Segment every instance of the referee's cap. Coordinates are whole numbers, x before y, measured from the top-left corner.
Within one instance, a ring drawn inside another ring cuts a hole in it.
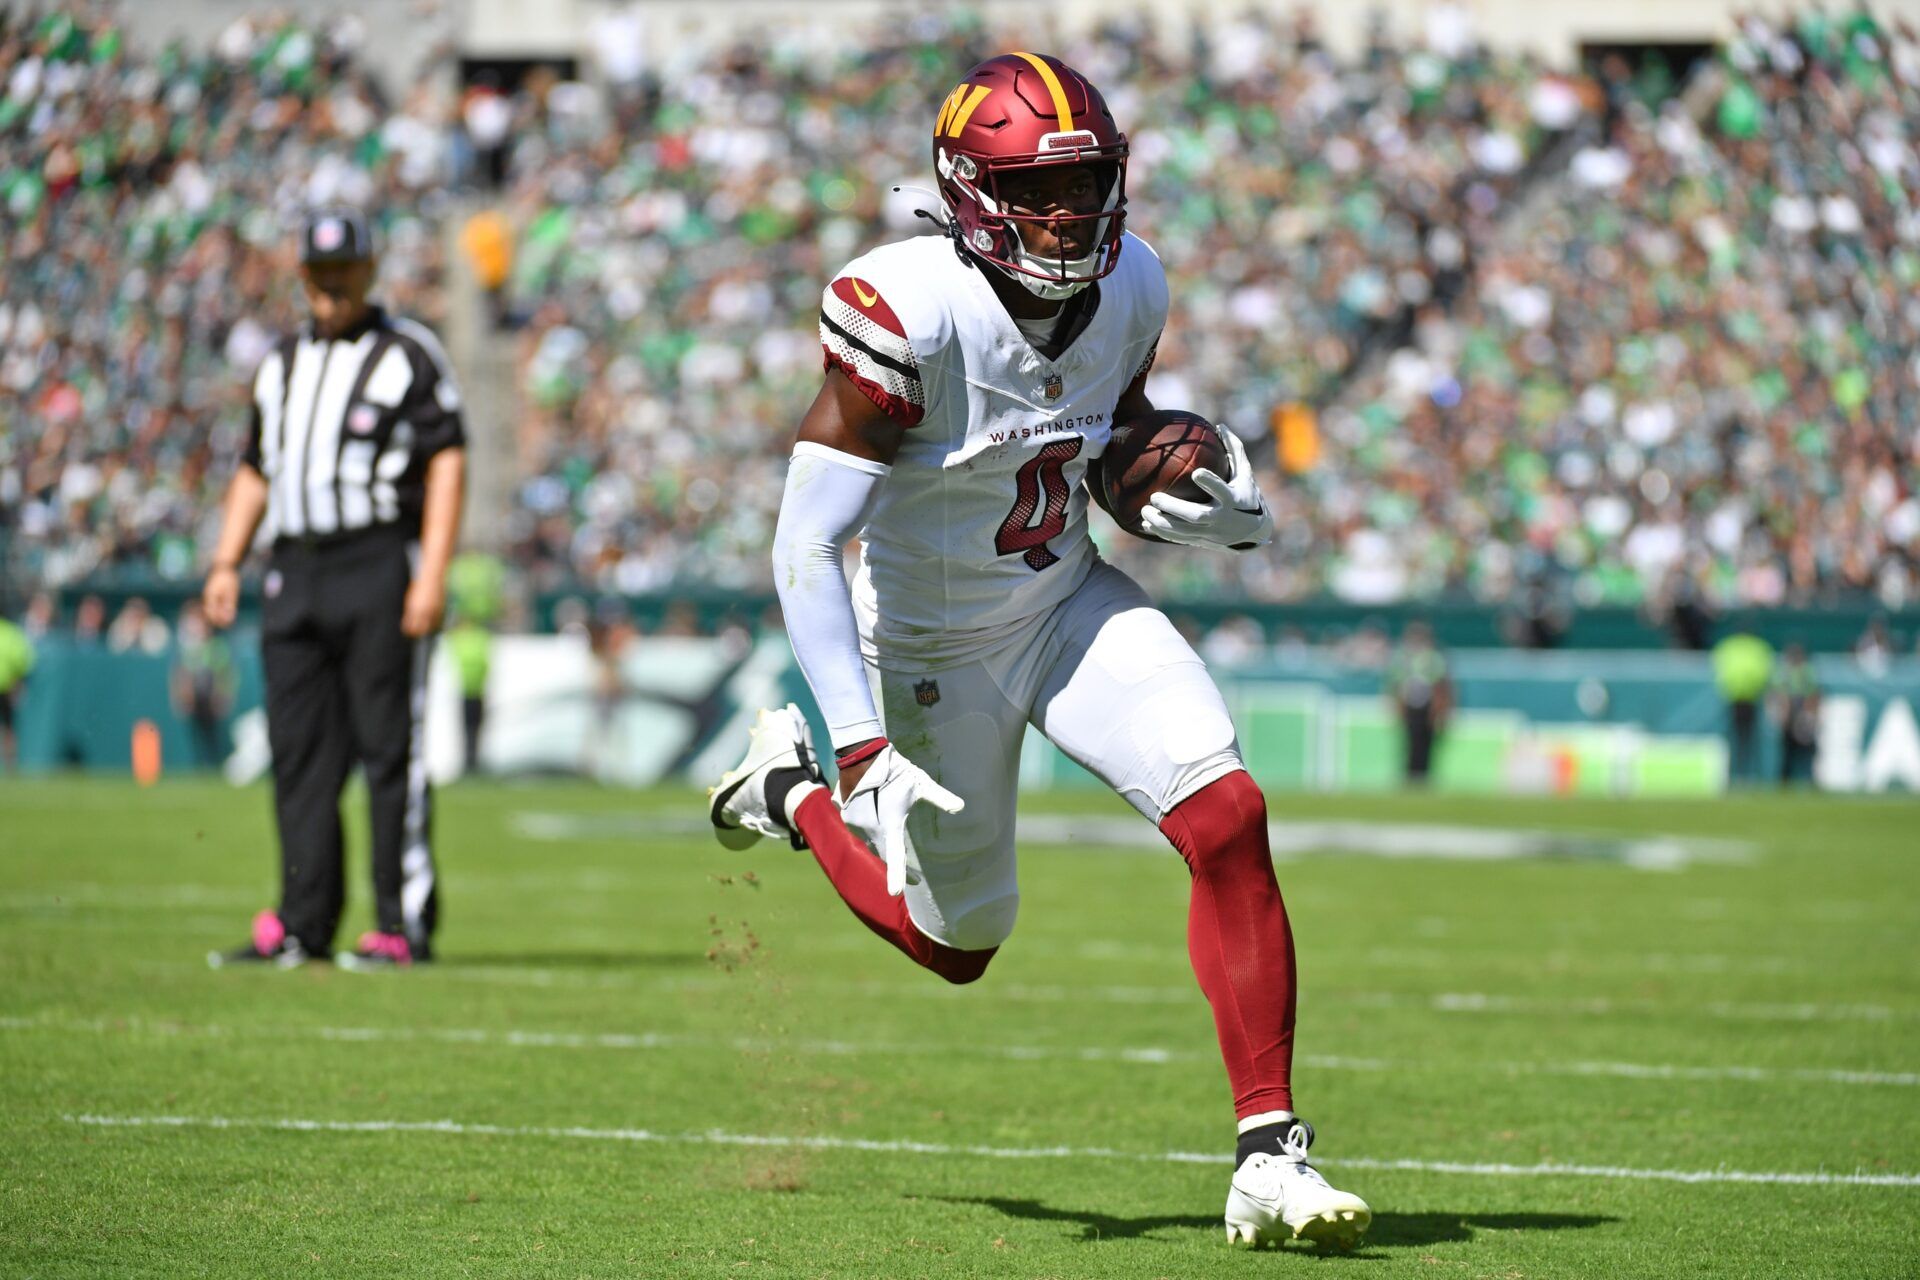
[[[371,260],[374,250],[371,223],[364,212],[355,207],[340,205],[317,208],[304,219],[301,236],[300,259],[302,263],[344,263]]]

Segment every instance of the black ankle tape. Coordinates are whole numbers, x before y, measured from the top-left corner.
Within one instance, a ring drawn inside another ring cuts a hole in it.
[[[1284,1142],[1291,1129],[1297,1124],[1304,1124],[1296,1118],[1259,1126],[1238,1135],[1235,1164],[1237,1168],[1254,1154],[1263,1152],[1275,1156],[1284,1154]]]
[[[786,801],[795,787],[810,780],[809,770],[804,767],[788,767],[770,770],[766,778],[765,789],[769,816],[782,827],[788,827]]]

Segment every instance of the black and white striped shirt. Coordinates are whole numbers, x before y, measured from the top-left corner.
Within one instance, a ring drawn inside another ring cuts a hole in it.
[[[270,491],[267,519],[275,537],[327,537],[392,524],[419,531],[427,461],[438,451],[465,444],[460,397],[445,353],[429,328],[374,307],[356,328],[333,340],[316,336],[310,325],[282,340],[261,364],[254,381],[252,428],[244,460],[268,480]]]

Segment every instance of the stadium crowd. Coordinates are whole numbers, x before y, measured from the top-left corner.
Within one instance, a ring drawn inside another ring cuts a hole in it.
[[[1411,40],[1379,31],[1357,59],[1334,58],[1303,17],[1248,15],[1177,38],[1140,16],[1049,44],[1103,85],[1132,138],[1131,223],[1167,261],[1175,305],[1150,394],[1228,422],[1256,442],[1283,531],[1273,550],[1229,559],[1101,537],[1107,551],[1167,595],[1296,599],[1324,592],[1366,601],[1562,590],[1581,601],[1647,602],[1701,593],[1724,603],[1802,602],[1834,587],[1908,600],[1920,541],[1915,481],[1920,407],[1919,43],[1862,15],[1748,23],[1682,95],[1646,105],[1623,73],[1572,79],[1480,45],[1461,10],[1440,3]],[[515,354],[517,476],[506,553],[532,588],[640,592],[691,584],[760,589],[791,429],[820,376],[814,317],[822,281],[870,244],[920,231],[927,157],[927,115],[950,79],[978,55],[1035,41],[944,12],[865,32],[773,25],[716,50],[681,45],[633,60],[609,43],[594,87],[545,77],[460,99],[429,75],[395,98],[356,59],[360,28],[240,20],[208,49],[133,50],[92,9],[69,5],[31,23],[0,17],[0,272],[0,525],[11,529],[16,568],[55,586],[123,566],[186,580],[246,420],[246,381],[271,331],[297,315],[286,230],[298,208],[328,198],[366,204],[384,229],[383,293],[396,308],[444,322],[447,219],[486,207],[463,235]]]
[[[665,70],[646,126],[523,101],[506,195],[526,233],[508,308],[525,319],[521,510],[515,540],[520,561],[550,582],[571,578],[622,591],[658,589],[682,577],[759,587],[792,429],[820,376],[815,321],[821,284],[847,260],[880,241],[932,230],[914,211],[933,208],[931,194],[892,187],[927,182],[929,89],[991,52],[1036,36],[978,29],[963,18],[927,17],[905,31],[878,32],[850,49],[841,30],[772,30],[715,58]],[[1130,225],[1157,247],[1171,273],[1173,308],[1152,394],[1261,435],[1276,405],[1324,399],[1368,344],[1410,308],[1454,293],[1532,160],[1583,115],[1580,87],[1524,61],[1492,57],[1444,22],[1419,46],[1395,46],[1382,31],[1359,62],[1334,60],[1306,20],[1257,13],[1175,42],[1146,20],[1119,21],[1051,45],[1102,85],[1131,138]],[[1109,552],[1168,585],[1192,560],[1109,542]],[[1291,583],[1276,563],[1253,590],[1284,595]]]
[[[1892,608],[1914,600],[1920,548],[1920,47],[1911,28],[1886,29],[1861,9],[1838,19],[1809,9],[1788,26],[1751,16],[1687,95],[1650,110],[1630,103],[1478,260],[1476,278],[1450,308],[1423,307],[1411,342],[1345,394],[1331,432],[1341,443],[1306,481],[1315,498],[1306,508],[1338,519],[1333,585],[1352,598],[1401,598],[1463,583],[1490,599],[1545,576],[1561,577],[1578,604],[1809,605],[1833,588],[1871,594]]]
[[[380,211],[388,239],[382,286],[397,309],[433,317],[440,311],[441,242],[432,225],[443,173],[443,131],[413,114],[420,103],[396,104],[353,61],[359,28],[346,20],[320,30],[241,19],[210,48],[129,49],[119,29],[90,7],[63,6],[38,19],[9,7],[0,20],[0,235],[6,245],[0,271],[0,543],[11,537],[15,572],[57,586],[132,566],[163,578],[193,579],[203,570],[199,550],[247,427],[250,375],[273,338],[300,318],[289,229],[301,208],[327,200],[349,200]]]

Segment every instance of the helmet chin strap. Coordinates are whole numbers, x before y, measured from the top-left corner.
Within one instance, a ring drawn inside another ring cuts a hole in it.
[[[1031,293],[1044,300],[1063,301],[1080,293],[1092,283],[1097,266],[1098,252],[1074,261],[1041,257],[1026,250],[1022,243],[1017,262],[1027,270],[1015,270],[993,264]],[[1063,267],[1075,274],[1063,279],[1030,274],[1044,268]],[[1084,278],[1078,278],[1078,273],[1084,273]]]

